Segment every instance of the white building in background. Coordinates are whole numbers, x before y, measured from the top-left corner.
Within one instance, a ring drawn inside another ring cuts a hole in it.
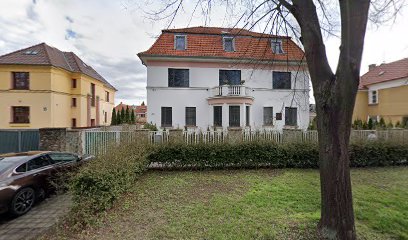
[[[206,27],[193,27],[191,28],[163,30],[161,35],[149,50],[138,54],[143,63],[147,68],[147,101],[149,105],[147,116],[147,121],[155,124],[160,128],[201,128],[202,130],[220,128],[250,128],[254,129],[269,128],[280,130],[284,128],[307,129],[309,122],[309,76],[304,58],[304,53],[290,38],[258,33],[240,29],[230,29]]]

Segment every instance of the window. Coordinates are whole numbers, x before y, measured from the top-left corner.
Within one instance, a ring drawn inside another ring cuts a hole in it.
[[[72,118],[72,126],[73,128],[77,127],[76,118]]]
[[[186,117],[185,122],[186,120],[186,126],[196,126],[196,107],[186,107],[185,111]]]
[[[72,83],[72,88],[77,88],[77,79],[72,79],[71,85]]]
[[[273,53],[278,54],[283,54],[284,52],[283,53],[282,43],[282,39],[277,39],[275,38],[271,40],[271,46]]]
[[[273,107],[264,107],[263,112],[264,125],[266,126],[270,125],[269,126],[273,125]]]
[[[72,98],[72,102],[71,105],[72,107],[76,107],[77,105],[77,98]]]
[[[13,89],[22,90],[28,90],[29,88],[29,73],[27,72],[13,72]]]
[[[106,97],[106,102],[110,102],[110,95],[108,91],[105,91]]]
[[[161,110],[161,126],[164,127],[171,127],[172,125],[172,107],[162,107]]]
[[[234,47],[234,38],[232,37],[223,37],[223,46],[225,51],[228,52],[233,52],[235,50]]]
[[[291,89],[291,73],[289,72],[275,72],[274,70],[273,75],[273,89]]]
[[[28,107],[24,107],[18,106],[20,107],[12,107],[12,119],[13,123],[29,123],[30,108]]]
[[[44,155],[39,157],[38,157],[31,160],[27,163],[28,165],[28,171],[34,170],[37,169],[51,165],[52,163],[48,157]]]
[[[246,126],[250,126],[250,106],[246,106]]]
[[[168,71],[168,86],[171,87],[189,87],[189,70],[187,69],[175,69],[169,68]]]
[[[91,126],[94,127],[96,126],[96,122],[95,119],[91,119]]]
[[[372,104],[377,104],[378,102],[378,91],[374,90],[369,92],[369,98],[370,96],[369,101],[370,99],[369,103]]]
[[[48,154],[51,159],[56,163],[61,162],[70,162],[79,160],[79,157],[76,155],[68,153],[60,153],[54,152],[56,153],[52,153]]]
[[[96,97],[95,88],[95,84],[91,83],[91,106],[95,107],[96,103]]]
[[[214,123],[213,123],[215,127],[221,127],[222,125],[222,106],[215,106],[213,107],[214,115]]]
[[[276,118],[275,116],[276,120],[282,120],[282,113],[280,112],[278,113],[276,113]]]
[[[290,126],[297,126],[297,108],[286,107],[285,110],[285,125]]]
[[[225,85],[240,85],[241,83],[241,70],[219,70],[219,84],[220,86]]]
[[[232,127],[239,127],[240,125],[240,106],[229,106],[229,126]]]
[[[108,121],[107,111],[106,113],[105,111],[104,116],[104,122],[107,123]]]
[[[23,164],[18,167],[17,167],[15,171],[18,173],[26,172],[27,170],[27,164],[25,163]]]
[[[175,49],[178,50],[185,50],[186,48],[186,36],[176,35],[175,38]]]

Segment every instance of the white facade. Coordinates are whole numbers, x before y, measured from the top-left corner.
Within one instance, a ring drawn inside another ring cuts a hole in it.
[[[191,64],[187,62],[163,62],[156,64],[152,61],[147,64],[147,100],[148,106],[147,121],[156,125],[161,129],[161,107],[172,107],[172,128],[186,128],[186,107],[196,107],[196,127],[204,130],[214,128],[214,115],[213,106],[222,106],[222,125],[224,129],[229,127],[229,106],[240,106],[240,127],[249,127],[253,129],[270,128],[280,130],[284,128],[292,128],[307,129],[309,122],[309,76],[307,71],[301,71],[297,69],[308,69],[305,67],[277,65],[271,70],[261,66],[249,69],[248,65],[240,65],[241,67],[234,67],[225,63],[201,63]],[[189,69],[189,87],[169,87],[168,78],[168,68]],[[218,90],[219,82],[219,70],[241,70],[242,85],[233,87],[228,85]],[[284,71],[289,68],[291,69],[291,89],[273,89],[273,71]],[[296,108],[297,115],[296,126],[285,126],[285,111],[286,107]],[[264,126],[264,107],[273,107],[273,125]],[[249,123],[246,123],[246,106],[249,106]],[[277,114],[281,113],[281,120],[277,119]]]

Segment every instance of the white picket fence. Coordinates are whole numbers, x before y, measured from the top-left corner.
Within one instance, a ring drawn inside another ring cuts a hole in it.
[[[142,135],[136,131],[102,131],[93,130],[89,131],[84,131],[83,138],[83,148],[85,153],[96,155],[104,154],[109,148],[117,146],[121,144],[145,140],[140,138],[147,134]],[[318,134],[316,130],[302,131],[291,131],[283,132],[275,130],[243,130],[238,136],[238,140],[243,141],[267,141],[276,143],[305,142],[318,143]],[[408,143],[408,130],[384,130],[380,131],[362,130],[351,130],[351,141],[367,141],[369,134],[375,133],[379,141],[393,141],[403,143]],[[231,141],[228,131],[183,131],[182,134],[183,141],[187,144],[210,143],[219,143]],[[149,131],[147,137],[148,142],[152,144],[168,143],[171,138],[171,132],[167,131]]]

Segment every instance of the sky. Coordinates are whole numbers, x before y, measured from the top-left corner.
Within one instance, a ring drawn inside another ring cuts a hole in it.
[[[73,51],[83,60],[94,68],[107,80],[118,89],[115,102],[138,105],[146,99],[146,68],[137,57],[137,53],[147,50],[154,42],[161,30],[168,27],[168,20],[152,20],[147,12],[159,9],[158,0],[0,0],[0,55],[44,42],[63,51]],[[379,25],[369,24],[367,30],[361,70],[362,75],[366,72],[370,63],[378,64],[389,62],[408,57],[408,5],[399,14],[394,21]],[[230,27],[234,25],[234,18],[228,18],[222,9],[213,9],[212,18],[207,19],[196,12],[191,18],[194,7],[191,0],[186,0],[186,5],[169,27],[174,28],[192,26],[213,26]],[[340,41],[338,37],[328,36],[325,39],[328,57],[332,68],[336,66]]]

